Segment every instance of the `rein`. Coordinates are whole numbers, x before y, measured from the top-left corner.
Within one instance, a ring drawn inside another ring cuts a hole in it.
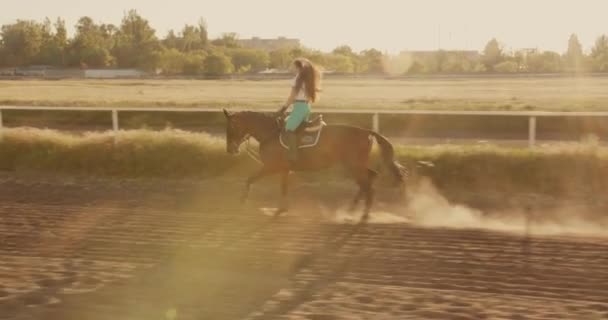
[[[243,138],[241,143],[245,142],[245,150],[248,156],[258,163],[263,164],[260,154],[255,148],[251,146],[251,138],[253,138],[252,134],[248,132]],[[265,138],[257,137],[254,138],[258,141],[259,148],[260,147],[272,139],[276,137],[280,136],[281,132],[280,128],[282,124],[280,120],[275,121],[277,130],[269,134]]]
[[[251,137],[252,136],[248,135],[246,137],[245,143],[246,141],[245,148],[247,153],[249,157],[260,164],[262,164],[262,162],[259,153],[255,149],[250,146],[251,142]]]

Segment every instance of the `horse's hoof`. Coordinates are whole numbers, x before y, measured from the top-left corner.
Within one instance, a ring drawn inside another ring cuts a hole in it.
[[[275,211],[274,217],[278,217],[282,214],[287,212],[289,210],[286,208],[280,208]]]
[[[363,216],[362,216],[360,221],[361,223],[365,223],[369,221],[370,215],[369,217],[369,213],[364,213]]]

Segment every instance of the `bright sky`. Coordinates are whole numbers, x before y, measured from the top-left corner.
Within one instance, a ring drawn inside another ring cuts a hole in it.
[[[237,32],[242,39],[253,36],[270,37],[284,36],[298,38],[308,47],[329,51],[340,44],[348,44],[356,50],[372,47],[393,53],[402,50],[465,49],[480,50],[490,38],[495,37],[508,48],[536,48],[565,51],[569,34],[576,33],[587,51],[598,35],[608,32],[608,25],[605,19],[608,8],[608,0],[300,0],[176,0],[166,1],[144,0],[2,0],[2,9],[0,13],[0,24],[12,23],[18,18],[40,20],[47,16],[53,19],[60,16],[66,19],[69,26],[73,26],[79,17],[87,15],[98,21],[119,24],[124,12],[130,9],[135,9],[150,21],[160,37],[164,37],[169,29],[180,29],[186,23],[195,24],[201,16],[207,20],[211,36],[216,36],[224,32]]]

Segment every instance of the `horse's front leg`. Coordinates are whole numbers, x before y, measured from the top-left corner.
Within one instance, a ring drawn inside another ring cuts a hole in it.
[[[281,172],[281,197],[277,211],[275,212],[275,216],[277,216],[283,213],[288,211],[288,204],[287,197],[288,193],[289,171],[290,170],[285,170]]]
[[[259,180],[264,177],[271,174],[273,172],[264,166],[259,171],[252,175],[246,180],[245,187],[243,193],[241,197],[241,202],[244,203],[246,202],[249,196],[251,185]]]
[[[364,191],[361,186],[360,188],[357,192],[348,209],[349,212],[354,212],[357,208],[358,204],[362,198],[364,194]]]

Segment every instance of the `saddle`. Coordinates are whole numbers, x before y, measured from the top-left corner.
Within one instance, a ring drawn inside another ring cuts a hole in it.
[[[295,131],[298,138],[298,148],[308,148],[316,146],[319,140],[323,127],[327,125],[324,121],[322,115],[318,115],[311,120],[302,122]],[[281,129],[280,139],[279,139],[282,146],[287,149],[288,146],[284,137],[285,130],[284,129],[284,120],[280,123],[282,130]]]
[[[309,121],[305,121],[300,124],[296,130],[296,133],[299,134],[303,132],[315,132],[320,131],[322,127],[326,125],[326,124],[323,120],[323,115],[319,115]]]

